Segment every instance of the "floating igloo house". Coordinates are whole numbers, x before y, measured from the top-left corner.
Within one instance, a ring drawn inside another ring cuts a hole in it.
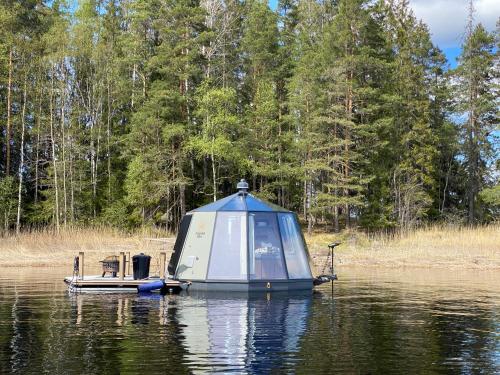
[[[182,220],[168,268],[169,274],[176,280],[192,282],[190,289],[240,291],[267,290],[294,290],[311,289],[314,285],[309,263],[309,257],[296,214],[281,207],[261,200],[248,193],[248,184],[242,179],[237,186],[239,192],[222,199],[188,212]]]

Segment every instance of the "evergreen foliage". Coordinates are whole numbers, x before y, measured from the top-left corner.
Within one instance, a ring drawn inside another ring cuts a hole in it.
[[[455,85],[456,110],[465,120],[459,124],[462,137],[461,149],[464,160],[466,179],[468,221],[471,225],[483,216],[482,208],[477,200],[478,195],[491,179],[495,164],[498,160],[498,135],[493,133],[498,123],[498,92],[496,87],[499,71],[498,51],[494,54],[494,48],[495,38],[486,31],[480,23],[475,27],[469,26],[467,38],[462,47],[462,53],[459,58],[459,67],[453,72],[457,81]],[[493,142],[497,143],[496,150]]]
[[[233,192],[235,181],[247,177],[255,194],[299,213],[311,232],[317,224],[336,231],[354,225],[371,231],[390,228],[406,230],[431,220],[459,220],[476,223],[499,219],[499,152],[498,123],[499,32],[490,33],[469,21],[458,67],[451,71],[442,52],[432,42],[426,25],[416,19],[406,0],[341,0],[327,3],[310,0],[280,0],[274,12],[264,0],[81,0],[75,10],[64,1],[29,0],[0,0],[0,219],[3,232],[37,225],[62,226],[76,224],[105,223],[126,228],[153,224],[175,231],[184,212]]]

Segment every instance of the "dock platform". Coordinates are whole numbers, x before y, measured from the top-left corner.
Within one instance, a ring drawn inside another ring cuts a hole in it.
[[[159,281],[160,277],[151,277],[146,279],[134,280],[132,276],[127,276],[122,279],[118,277],[86,276],[82,278],[69,276],[64,278],[64,282],[68,285],[69,288],[79,292],[83,291],[106,292],[137,292],[137,286]],[[176,280],[166,279],[164,280],[166,292],[179,292],[187,286],[187,284]]]

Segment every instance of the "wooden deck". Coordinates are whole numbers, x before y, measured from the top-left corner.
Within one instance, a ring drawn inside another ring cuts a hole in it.
[[[79,292],[137,292],[138,286],[159,281],[164,281],[164,288],[160,288],[162,292],[168,292],[177,293],[188,287],[190,283],[167,279],[162,279],[158,276],[152,276],[146,279],[134,280],[130,273],[131,258],[130,253],[120,252],[118,259],[118,268],[116,273],[118,276],[85,275],[84,258],[84,252],[79,252],[78,257],[75,258],[74,265],[74,276],[69,276],[64,278],[64,282],[67,284],[70,291]],[[160,252],[160,275],[166,275],[166,252]]]
[[[131,291],[137,292],[137,287],[140,285],[155,282],[161,280],[158,277],[139,280],[134,280],[132,276],[127,276],[123,279],[116,277],[106,276],[108,277],[96,276],[86,276],[82,278],[67,276],[64,280],[67,285],[71,288],[75,288],[79,291],[84,290],[105,291],[116,291],[120,292]],[[166,279],[164,280],[167,290],[172,288],[172,291],[178,291],[188,284],[182,283],[176,280]]]

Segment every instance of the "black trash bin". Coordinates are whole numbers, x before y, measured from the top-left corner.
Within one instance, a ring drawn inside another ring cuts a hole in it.
[[[141,253],[132,257],[133,267],[133,274],[134,280],[147,278],[149,275],[150,262],[151,258],[150,256],[143,254],[145,253]]]

